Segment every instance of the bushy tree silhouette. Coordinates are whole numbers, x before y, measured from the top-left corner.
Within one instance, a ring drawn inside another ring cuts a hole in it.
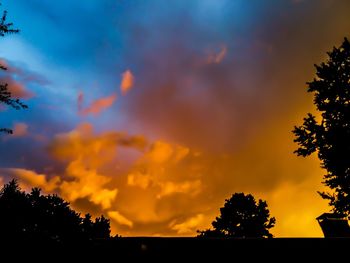
[[[295,152],[297,155],[305,157],[310,155],[316,151],[321,162],[321,167],[327,171],[324,177],[323,183],[331,189],[331,193],[327,192],[319,192],[322,198],[329,200],[329,203],[335,213],[350,216],[350,111],[350,44],[346,37],[340,47],[334,47],[332,51],[327,53],[328,57],[327,61],[316,66],[316,78],[312,81],[308,83],[308,92],[313,93],[315,106],[320,114],[319,118],[317,118],[309,112],[302,126],[295,127],[293,131],[296,137],[294,141],[298,143],[299,147]]]
[[[65,201],[57,195],[42,195],[40,189],[34,187],[29,195],[21,190],[16,180],[13,180],[4,185],[0,192],[0,238],[23,239],[32,239],[47,240],[61,242],[76,240],[85,240],[106,239],[110,238],[110,224],[109,220],[102,216],[93,221],[88,213],[83,219],[79,214],[69,207],[69,203]]]
[[[220,208],[220,216],[215,218],[217,219],[212,222],[213,229],[209,229],[202,231],[198,231],[200,237],[226,237],[245,238],[249,237],[260,238],[268,238],[273,237],[269,230],[271,228],[275,225],[275,218],[271,217],[265,201],[260,200],[256,202],[255,198],[250,194],[245,195],[244,193],[234,193],[230,199],[226,199],[225,202],[224,207]]]
[[[29,107],[17,98],[13,98],[12,94],[11,93],[8,89],[8,84],[6,83],[1,83],[0,86],[0,103],[6,104],[7,105],[17,110],[21,109],[25,109]],[[4,11],[2,16],[0,20],[0,36],[3,37],[8,34],[12,34],[17,33],[20,31],[17,29],[12,29],[13,23],[9,23],[6,21],[7,15],[7,11]],[[11,134],[13,130],[6,128],[0,128],[0,132],[3,132]],[[0,64],[0,70],[8,70],[5,66]]]

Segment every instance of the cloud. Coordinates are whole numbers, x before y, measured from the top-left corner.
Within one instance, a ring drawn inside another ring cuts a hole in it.
[[[296,148],[291,131],[294,125],[301,123],[305,113],[313,110],[311,97],[307,95],[305,83],[314,77],[313,64],[324,60],[325,52],[341,41],[350,24],[346,18],[350,4],[320,1],[316,9],[313,1],[303,1],[303,9],[298,5],[291,8],[293,1],[283,1],[278,4],[260,4],[247,1],[236,1],[233,5],[228,0],[217,13],[209,8],[202,14],[195,8],[190,12],[180,12],[172,4],[174,11],[186,24],[186,28],[177,25],[172,18],[168,20],[156,15],[148,17],[147,24],[138,25],[136,17],[127,31],[131,42],[145,44],[139,49],[131,48],[126,55],[128,63],[139,66],[142,70],[138,70],[138,93],[125,97],[126,127],[130,120],[147,135],[166,144],[151,147],[138,161],[127,175],[126,184],[134,196],[125,193],[124,187],[120,187],[120,199],[129,204],[129,208],[119,208],[122,212],[128,211],[134,223],[133,231],[148,231],[139,224],[151,226],[148,233],[173,233],[164,226],[175,217],[185,219],[197,214],[203,214],[204,220],[198,227],[207,228],[218,213],[225,199],[235,192],[247,192],[264,198],[271,206],[271,214],[277,216],[277,226],[273,231],[275,235],[292,236],[322,235],[315,218],[329,209],[315,191],[322,188],[322,171],[316,158],[306,159],[294,156],[293,152]],[[174,145],[183,145],[189,150],[181,160],[174,165]],[[186,181],[195,186],[196,179],[200,181],[195,195],[191,196],[193,190],[185,191]],[[309,211],[302,205],[305,197],[316,205]],[[298,229],[296,220],[299,214],[308,223]],[[138,204],[147,212],[143,215],[136,210]],[[328,12],[328,19],[321,19],[323,12]],[[278,189],[286,190],[286,197]],[[166,194],[167,189],[177,189]],[[216,43],[226,43],[220,47]],[[309,187],[303,188],[306,181]],[[180,198],[187,198],[186,203]]]
[[[140,9],[121,4],[123,12],[123,27],[118,28],[118,38],[111,37],[103,50],[97,34],[116,36],[112,26],[102,33],[99,23],[106,24],[100,19],[96,22],[89,12],[76,12],[85,5],[57,7],[54,12],[56,17],[66,23],[61,35],[70,31],[76,45],[86,49],[73,56],[64,48],[50,55],[72,68],[88,60],[84,54],[96,53],[102,74],[96,73],[90,78],[105,82],[105,92],[120,79],[115,73],[116,68],[126,68],[121,63],[126,62],[137,70],[137,92],[124,96],[122,110],[113,106],[115,119],[101,122],[94,118],[96,129],[109,132],[95,133],[90,125],[79,126],[71,132],[66,132],[75,120],[61,119],[55,130],[51,128],[49,138],[54,136],[50,146],[52,158],[46,179],[59,174],[61,181],[57,188],[75,204],[84,202],[86,209],[101,210],[105,213],[115,212],[133,222],[132,228],[112,220],[113,231],[125,235],[181,235],[196,235],[195,230],[208,228],[226,199],[234,192],[246,192],[267,200],[272,215],[277,217],[277,225],[272,231],[277,236],[322,236],[315,217],[329,209],[315,191],[320,189],[323,172],[316,158],[304,159],[292,155],[296,147],[291,132],[293,126],[301,122],[306,112],[312,111],[312,98],[307,95],[305,83],[314,77],[313,64],[324,60],[325,52],[342,40],[345,32],[349,32],[349,3],[345,1],[302,1],[302,5],[293,5],[292,1],[264,2],[254,1],[223,1],[219,4],[213,1],[186,1],[186,8],[178,2],[161,6],[151,1],[144,1]],[[1,162],[13,165],[27,165],[44,175],[46,167],[41,160],[48,157],[37,154],[39,147],[32,147],[30,152],[19,143],[10,156],[3,155]],[[59,8],[67,8],[76,14],[85,14],[81,21],[91,21],[93,35],[78,37],[76,28],[72,28]],[[120,87],[122,95],[126,95],[135,83],[132,71],[129,75],[124,72]],[[86,72],[96,72],[94,68],[74,72],[79,79],[87,80]],[[116,127],[143,135],[138,137],[115,131]],[[79,112],[83,111],[83,93],[78,98]],[[192,223],[199,214],[204,216],[194,228]],[[50,52],[58,48],[43,41]],[[141,16],[138,10],[153,10]],[[81,44],[90,39],[88,47]],[[23,164],[22,157],[31,160]],[[177,23],[184,20],[185,27]],[[62,134],[55,136],[57,129]],[[101,12],[114,8],[104,8]]]
[[[170,195],[177,193],[187,194],[192,195],[196,195],[201,191],[202,183],[200,180],[195,180],[191,181],[184,181],[180,183],[175,183],[170,181],[166,182],[161,182],[159,185],[161,189],[160,193],[157,196],[157,198],[161,198],[165,196]]]
[[[206,229],[215,218],[225,199],[235,192],[247,192],[267,200],[272,215],[277,217],[277,225],[272,233],[282,236],[308,235],[321,236],[321,232],[314,219],[327,208],[315,192],[320,187],[314,182],[321,178],[317,159],[309,161],[295,157],[292,153],[293,143],[276,148],[275,145],[282,145],[288,136],[284,135],[277,136],[267,130],[252,142],[250,147],[238,155],[226,154],[221,155],[198,151],[191,148],[162,140],[149,142],[142,136],[131,136],[122,132],[110,131],[97,134],[90,123],[82,123],[73,130],[56,135],[50,143],[49,152],[62,168],[50,170],[45,174],[19,169],[8,169],[0,173],[3,178],[14,177],[19,178],[26,183],[26,187],[39,186],[48,191],[53,191],[58,193],[80,211],[94,211],[94,216],[103,213],[111,218],[113,232],[125,235],[150,235],[162,233],[164,235],[194,235],[197,229]],[[297,224],[298,218],[297,213],[304,220],[302,224]],[[277,160],[277,156],[289,156]],[[314,208],[308,209],[312,202]],[[273,148],[274,152],[269,151],[269,147]],[[133,150],[131,155],[126,154]]]
[[[170,144],[160,141],[156,141],[156,142],[152,144],[151,148],[147,155],[148,155],[147,158],[149,158],[152,162],[159,163],[163,163],[169,160],[169,159],[173,154],[173,148]]]
[[[173,222],[170,224],[171,229],[175,230],[179,234],[181,235],[186,234],[191,234],[196,231],[198,227],[203,220],[204,216],[203,214],[199,214],[195,216],[190,218],[181,223],[177,223]]]
[[[31,170],[15,168],[0,169],[0,178],[18,178],[20,183],[27,191],[32,187],[40,187],[46,192],[54,192],[58,193],[66,200],[70,202],[74,205],[85,204],[82,200],[87,200],[92,204],[100,207],[101,211],[111,215],[119,224],[132,226],[131,220],[130,222],[118,212],[113,210],[118,192],[117,186],[110,185],[113,178],[108,167],[114,163],[118,147],[123,148],[132,148],[138,151],[142,151],[146,144],[145,139],[140,136],[129,136],[122,132],[108,132],[100,134],[95,134],[92,125],[88,123],[83,123],[73,130],[65,133],[57,134],[50,143],[48,149],[52,157],[59,163],[63,165],[64,169],[57,170],[53,167],[45,173],[38,173]]]
[[[24,99],[29,99],[33,97],[34,95],[34,93],[33,92],[28,90],[25,85],[17,81],[11,77],[9,76],[5,77],[0,77],[0,83],[5,84],[3,83],[7,83],[8,85],[8,91],[10,91],[12,96],[15,98]]]
[[[109,108],[113,105],[117,98],[117,94],[114,93],[109,96],[100,98],[93,101],[90,105],[85,108],[82,107],[83,99],[83,93],[79,93],[78,98],[78,105],[79,113],[84,116],[91,114],[96,116],[100,114],[103,111]]]
[[[26,84],[24,85],[32,84],[36,84],[41,86],[45,86],[51,83],[43,76],[28,69],[26,65],[20,64],[1,58],[0,59],[0,65],[3,65],[6,69],[6,71],[2,71],[2,75],[3,74],[7,75],[12,77],[11,78],[19,80],[20,82]]]
[[[226,56],[227,52],[227,46],[223,44],[218,52],[215,52],[211,51],[207,58],[207,64],[217,64],[221,63]]]
[[[80,113],[83,109],[84,93],[81,91],[79,91],[77,99],[78,112]]]
[[[185,159],[190,153],[190,149],[179,145],[167,143],[163,141],[155,141],[150,145],[148,150],[136,161],[132,170],[127,176],[127,185],[140,188],[145,190],[150,189],[157,191],[156,197],[159,199],[169,195],[180,194],[196,195],[200,193],[202,188],[202,184],[200,180],[195,177],[191,178],[193,176],[188,176],[187,173],[182,176],[176,175],[173,171],[177,169],[177,166],[181,166],[180,162]]]
[[[62,195],[70,201],[74,201],[80,198],[88,198],[92,203],[100,205],[104,209],[109,209],[116,197],[118,192],[117,188],[109,189],[108,184],[112,178],[99,172],[100,168],[102,168],[115,158],[117,146],[120,144],[125,146],[125,141],[128,141],[128,145],[133,147],[140,148],[143,143],[138,135],[133,142],[133,137],[129,137],[121,133],[112,132],[99,135],[95,135],[91,124],[85,123],[80,125],[74,130],[70,132],[57,135],[51,144],[50,151],[56,159],[67,162],[68,164],[65,170],[65,175],[68,179],[61,184],[60,188]]]
[[[14,98],[25,99],[29,99],[35,96],[35,93],[31,90],[30,86],[34,85],[45,86],[49,84],[48,80],[42,76],[30,70],[24,65],[18,65],[14,62],[1,58],[0,59],[0,65],[4,66],[7,70],[0,70],[0,83],[5,84],[3,83],[8,83],[8,89],[11,93]]]
[[[133,227],[133,222],[128,219],[122,215],[117,211],[109,211],[107,215],[113,220],[117,222],[117,223],[121,225],[125,225],[131,228]]]
[[[146,143],[146,139],[141,135],[131,136],[123,132],[112,131],[99,134],[95,134],[93,124],[85,122],[78,125],[74,130],[65,133],[57,134],[51,143],[49,148],[51,153],[56,158],[59,160],[70,160],[83,159],[88,165],[95,166],[99,166],[109,161],[113,160],[116,154],[117,146],[127,146],[133,148],[141,149],[145,147]]]
[[[73,202],[80,198],[87,198],[93,203],[102,207],[102,209],[108,209],[112,207],[113,203],[117,196],[118,188],[109,185],[113,178],[99,171],[103,169],[115,160],[118,146],[139,149],[144,148],[145,140],[140,136],[129,136],[123,133],[113,132],[107,132],[100,135],[96,135],[93,130],[93,126],[87,122],[79,125],[76,129],[70,132],[56,135],[49,148],[52,155],[58,160],[68,163],[65,169],[64,179],[59,188],[62,195],[70,201]]]
[[[34,171],[29,170],[25,169],[15,168],[0,168],[0,176],[2,177],[6,177],[15,178],[19,179],[20,186],[25,189],[28,190],[33,187],[37,187],[42,188],[45,192],[49,193],[55,190],[56,190],[59,185],[60,182],[60,178],[56,176],[57,177],[52,177],[51,179],[47,179],[46,175],[42,174],[39,174]]]
[[[120,88],[122,95],[126,95],[130,89],[134,86],[134,77],[131,71],[130,70],[126,70],[122,75],[122,79],[121,83]]]
[[[24,123],[15,123],[14,127],[13,128],[13,132],[12,137],[22,137],[28,135],[28,125]]]
[[[118,191],[117,189],[108,189],[106,185],[110,182],[111,178],[109,178],[97,172],[96,168],[89,167],[87,163],[87,166],[82,159],[78,159],[71,162],[68,166],[66,170],[66,174],[67,178],[74,179],[71,181],[67,180],[62,182],[60,186],[60,191],[62,196],[71,202],[73,202],[80,198],[87,198],[93,203],[99,205],[104,209],[110,208],[114,199],[116,198]]]

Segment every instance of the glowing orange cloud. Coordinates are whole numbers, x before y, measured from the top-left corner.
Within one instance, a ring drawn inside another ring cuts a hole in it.
[[[230,195],[235,192],[248,192],[259,198],[267,200],[271,214],[277,218],[276,227],[271,231],[277,236],[321,236],[322,233],[315,219],[318,215],[327,210],[326,204],[315,192],[320,189],[320,178],[322,173],[316,159],[306,160],[298,158],[292,154],[293,144],[287,140],[289,133],[276,135],[269,130],[262,131],[240,154],[213,154],[208,152],[195,150],[185,146],[160,140],[149,143],[143,136],[131,136],[121,132],[112,131],[99,134],[95,133],[92,124],[82,123],[72,131],[56,135],[49,148],[52,157],[64,166],[63,172],[57,177],[57,173],[46,175],[23,169],[0,169],[0,177],[10,176],[18,178],[27,186],[38,186],[47,191],[58,192],[79,211],[86,208],[87,212],[92,210],[94,215],[105,214],[110,218],[113,232],[124,235],[167,235],[194,236],[197,229],[206,229],[219,213],[219,209]],[[126,149],[134,149],[135,157],[121,161]],[[80,206],[81,200],[85,200],[84,208]]]
[[[87,199],[92,203],[99,206],[104,210],[111,210],[118,193],[118,187],[110,184],[112,177],[101,171],[107,166],[115,160],[118,146],[123,146],[132,147],[136,149],[142,149],[145,144],[144,138],[140,136],[129,136],[123,133],[113,132],[109,132],[99,135],[95,135],[91,124],[87,123],[83,123],[74,130],[70,132],[57,135],[51,144],[50,149],[51,154],[58,160],[68,162],[65,170],[64,179],[58,187],[62,196],[72,203],[80,199]]]
[[[83,99],[83,93],[80,92],[78,95],[78,107],[79,113],[85,116],[91,114],[96,116],[100,114],[103,111],[107,109],[113,105],[117,98],[117,94],[113,94],[109,96],[97,99],[91,103],[89,107],[84,108],[82,107]]]
[[[122,79],[120,87],[122,95],[126,95],[129,90],[133,87],[134,83],[134,77],[131,71],[130,70],[126,70],[122,75]]]
[[[20,186],[25,189],[29,191],[31,187],[38,187],[49,193],[53,191],[58,187],[61,180],[60,178],[56,176],[51,178],[52,179],[47,179],[46,175],[42,174],[39,174],[33,171],[25,169],[15,168],[1,168],[0,171],[0,178],[5,176],[8,177],[15,178],[19,179]]]
[[[197,216],[191,217],[183,222],[181,223],[177,223],[176,220],[172,222],[171,222],[169,226],[179,234],[185,235],[187,234],[191,234],[197,230],[199,226],[202,222],[204,218],[204,215],[202,214],[198,214]]]
[[[98,171],[94,168],[89,167],[82,159],[78,159],[71,162],[66,170],[66,175],[74,180],[68,181],[64,181],[60,186],[61,194],[68,200],[72,202],[76,201],[79,198],[87,198],[93,203],[99,205],[104,209],[107,209],[111,207],[113,201],[116,197],[118,190],[116,189],[109,189],[105,186],[110,182],[111,178],[110,178],[98,173]]]
[[[107,214],[110,219],[114,220],[118,223],[122,225],[125,225],[131,228],[133,226],[133,222],[126,218],[126,217],[122,215],[117,211],[109,211],[108,214]]]

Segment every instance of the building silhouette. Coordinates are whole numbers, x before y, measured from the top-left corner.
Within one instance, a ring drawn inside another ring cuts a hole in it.
[[[325,238],[347,237],[350,237],[350,229],[347,218],[338,214],[330,213],[325,213],[316,218],[323,232]]]

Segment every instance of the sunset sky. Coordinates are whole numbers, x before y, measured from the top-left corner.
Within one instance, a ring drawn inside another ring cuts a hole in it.
[[[9,70],[0,73],[0,82],[7,82],[13,95],[23,99],[30,109],[18,111],[0,105],[0,126],[12,128],[14,135],[0,134],[0,181],[3,183],[17,177],[23,189],[39,186],[45,193],[57,193],[70,202],[78,212],[96,215],[104,214],[110,218],[113,232],[126,236],[195,236],[197,229],[208,228],[226,199],[236,192],[252,193],[256,197],[267,201],[271,214],[277,221],[272,233],[277,237],[306,237],[323,236],[315,218],[330,209],[316,192],[322,189],[322,172],[316,155],[306,159],[293,155],[297,146],[293,141],[292,127],[301,124],[306,112],[313,112],[312,96],[306,92],[306,83],[314,78],[314,65],[326,60],[326,52],[341,44],[344,37],[350,37],[350,1],[344,0],[71,0],[56,1],[46,0],[2,0],[1,10],[8,10],[8,20],[21,30],[20,34],[0,37],[0,60]]]

